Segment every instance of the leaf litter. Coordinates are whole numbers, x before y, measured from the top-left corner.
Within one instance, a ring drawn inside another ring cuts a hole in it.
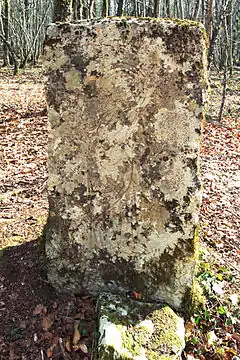
[[[38,250],[42,231],[47,216],[48,208],[46,188],[47,176],[47,145],[48,129],[46,105],[44,90],[44,77],[37,71],[31,71],[18,77],[14,77],[6,73],[0,73],[0,189],[0,262],[0,360],[21,360],[74,359],[87,360],[92,358],[92,343],[96,333],[96,317],[94,300],[90,297],[82,297],[57,294],[47,282],[44,265]],[[83,331],[80,338],[73,343],[75,315],[81,314],[81,326]]]
[[[44,87],[44,78],[39,71],[31,70],[17,78],[5,73],[0,73],[0,183],[1,187],[0,200],[0,244],[2,249],[0,253],[0,360],[41,360],[54,359],[65,360],[78,359],[85,360],[92,359],[92,348],[97,334],[95,304],[90,296],[83,297],[57,294],[47,282],[44,265],[40,256],[36,239],[40,237],[47,216],[48,208],[46,189],[47,173],[47,144],[48,128]],[[186,323],[186,338],[187,344],[183,357],[187,359],[237,359],[240,355],[239,289],[240,281],[239,277],[240,243],[239,233],[240,183],[239,152],[240,127],[239,122],[239,89],[233,80],[227,95],[225,114],[221,123],[210,121],[204,129],[201,154],[203,193],[203,204],[200,215],[201,227],[201,246],[198,278],[207,298],[206,308],[193,315]],[[212,112],[216,113],[220,99],[215,88],[212,94]],[[212,81],[213,87],[219,88],[219,78]]]

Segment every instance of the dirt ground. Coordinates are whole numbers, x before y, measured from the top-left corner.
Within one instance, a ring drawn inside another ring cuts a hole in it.
[[[47,282],[44,263],[39,252],[39,241],[46,220],[48,208],[46,189],[47,173],[47,144],[48,128],[44,86],[44,78],[39,71],[30,71],[18,77],[14,77],[5,72],[0,73],[0,249],[0,310],[0,360],[5,360],[92,359],[92,349],[98,335],[96,331],[96,314],[94,300],[89,296],[82,297],[57,294]],[[211,259],[220,269],[226,268],[232,281],[221,280],[222,290],[226,297],[239,293],[240,283],[240,238],[239,234],[240,224],[240,159],[239,145],[240,135],[239,112],[239,74],[236,74],[227,93],[227,100],[222,123],[217,123],[211,116],[204,130],[201,157],[203,192],[203,204],[200,217],[201,225],[201,245],[207,259]],[[219,325],[224,335],[230,330],[231,339],[225,347],[225,353],[218,358],[205,338],[199,354],[194,350],[194,346],[189,346],[184,355],[184,359],[232,359],[240,354],[240,319],[230,328]],[[214,115],[218,108],[221,90],[219,78],[216,74],[211,83],[212,90],[210,115]]]

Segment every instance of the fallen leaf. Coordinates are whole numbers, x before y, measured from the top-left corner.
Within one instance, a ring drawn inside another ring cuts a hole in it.
[[[80,345],[79,343],[79,349],[85,354],[89,353],[88,352],[88,349],[85,343],[81,343]]]
[[[52,357],[53,353],[52,349],[50,348],[48,349],[47,350],[47,356],[48,358]]]
[[[53,314],[49,314],[45,316],[44,316],[42,320],[42,326],[43,330],[47,331],[48,330],[50,329],[53,323],[54,317],[54,315]]]
[[[33,314],[34,316],[39,315],[42,313],[46,313],[46,307],[44,305],[40,304],[38,304],[35,308],[33,312]]]
[[[47,350],[47,356],[48,358],[52,357],[54,352],[54,348],[56,347],[56,344],[54,344],[48,349]]]
[[[67,351],[70,352],[71,352],[71,344],[69,336],[66,340],[65,346]]]
[[[233,305],[236,306],[237,305],[239,300],[238,295],[239,294],[231,294],[229,297]]]
[[[73,340],[72,339],[73,345],[77,345],[77,344],[79,341],[81,337],[80,333],[78,329],[79,323],[78,321],[75,321],[74,325],[74,329]]]
[[[240,334],[235,332],[234,332],[232,336],[233,339],[236,340],[237,343],[240,344]]]
[[[218,339],[218,338],[215,333],[214,331],[211,331],[207,333],[207,341],[209,346],[213,345]]]
[[[192,322],[190,321],[186,323],[185,326],[185,331],[186,335],[192,332],[192,331],[195,327],[195,324]]]
[[[222,286],[223,288],[223,284],[219,282],[217,282],[213,284],[212,288],[215,293],[219,295],[223,295],[224,293]]]

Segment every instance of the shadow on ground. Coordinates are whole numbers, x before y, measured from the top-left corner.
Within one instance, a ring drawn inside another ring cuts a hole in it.
[[[91,297],[86,297],[82,298],[63,294],[57,294],[54,290],[47,282],[44,263],[40,255],[37,240],[17,246],[8,248],[1,251],[0,256],[0,360],[44,360],[50,358],[59,359],[91,359],[90,351],[92,347],[92,336],[95,330],[95,310],[94,303]],[[84,336],[81,338],[86,345],[88,352],[85,354],[79,350],[73,351],[70,341],[74,334],[74,325],[78,322],[84,330]],[[67,353],[68,344],[70,350],[68,355]],[[60,343],[64,344],[61,350]]]

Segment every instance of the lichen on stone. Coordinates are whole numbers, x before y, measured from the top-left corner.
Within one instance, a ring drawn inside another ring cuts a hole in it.
[[[49,178],[49,201],[51,209],[46,227],[46,254],[49,264],[49,278],[55,287],[80,292],[86,290],[96,295],[103,291],[126,293],[134,288],[150,300],[164,300],[176,308],[181,308],[187,292],[193,283],[195,264],[194,232],[198,218],[200,200],[199,161],[200,136],[204,102],[205,42],[202,27],[198,24],[186,21],[126,18],[108,18],[69,24],[49,25],[45,50],[45,62],[48,69],[47,98],[51,126],[48,156]]]
[[[118,296],[107,296],[101,295],[99,302],[99,321],[101,332],[100,339],[98,345],[98,354],[95,359],[101,360],[105,359],[109,356],[108,360],[119,360],[124,359],[143,360],[162,359],[166,358],[171,359],[180,359],[180,355],[184,347],[184,326],[183,319],[176,314],[171,308],[165,305],[136,302],[132,299]],[[116,309],[120,306],[128,307],[129,311],[127,316],[120,316]],[[115,304],[115,311],[108,305]],[[112,331],[111,335],[108,330],[111,326]],[[117,330],[117,336],[113,336]]]

